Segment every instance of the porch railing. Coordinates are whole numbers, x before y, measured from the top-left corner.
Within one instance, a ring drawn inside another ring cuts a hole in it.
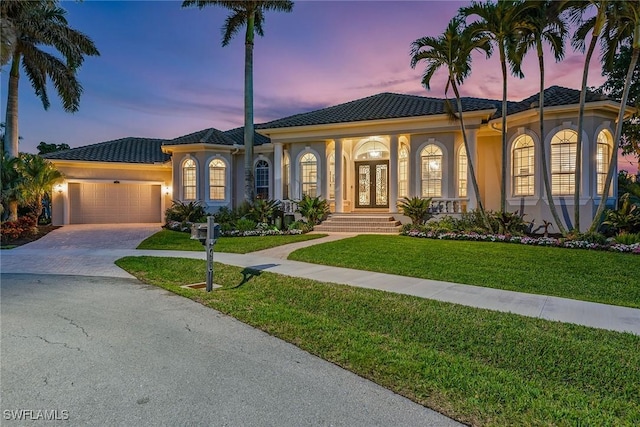
[[[281,200],[280,203],[281,210],[286,214],[295,214],[298,208],[298,205],[296,201],[290,200],[286,199],[288,200]]]
[[[466,212],[467,208],[468,199],[464,198],[434,198],[431,202],[431,214],[457,214],[461,213]]]

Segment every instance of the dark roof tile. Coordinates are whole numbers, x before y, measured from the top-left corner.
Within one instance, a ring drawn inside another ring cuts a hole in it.
[[[136,163],[150,164],[169,161],[170,156],[162,152],[161,147],[166,140],[160,139],[141,138],[133,137],[128,137],[119,139],[47,154],[43,155],[44,158],[55,160],[73,160],[88,161],[111,162]]]

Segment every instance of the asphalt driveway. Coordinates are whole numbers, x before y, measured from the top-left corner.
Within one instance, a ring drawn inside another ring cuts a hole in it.
[[[126,245],[127,252],[146,236],[130,237],[127,233],[114,231],[98,232],[71,227],[65,237],[64,227],[38,242],[2,254],[0,321],[2,339],[0,344],[2,425],[47,425],[40,417],[47,416],[65,420],[56,423],[67,425],[170,425],[303,426],[307,425],[388,426],[457,425],[453,421],[282,341],[192,301],[127,277],[26,273],[19,266],[36,266],[31,258],[42,256],[52,261],[62,253],[86,260],[103,251],[114,255]],[[114,243],[110,249],[101,248],[106,240]],[[40,267],[45,270],[50,269],[40,257]],[[103,257],[103,263],[109,263],[110,256]],[[8,260],[11,272],[4,269]],[[19,416],[26,420],[14,421]]]

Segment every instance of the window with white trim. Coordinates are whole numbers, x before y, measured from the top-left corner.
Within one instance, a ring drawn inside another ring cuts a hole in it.
[[[429,144],[421,151],[421,195],[423,198],[434,197],[442,197],[442,177],[443,155],[442,151],[436,144]]]
[[[226,165],[222,159],[213,159],[209,164],[209,200],[225,200],[226,184]]]
[[[596,167],[596,173],[597,179],[596,186],[598,195],[602,195],[604,190],[607,175],[609,168],[609,163],[611,158],[612,146],[609,135],[606,131],[602,130],[598,135],[597,140]],[[611,186],[609,195],[611,195],[612,188]]]
[[[329,189],[329,199],[335,199],[335,177],[336,173],[335,164],[335,152],[329,156],[329,183],[328,181]]]
[[[283,199],[289,199],[290,195],[289,196],[290,180],[290,161],[289,156],[285,153],[283,164],[283,176],[282,180],[283,186]]]
[[[302,156],[300,160],[301,182],[301,189],[302,195],[307,195],[311,197],[317,197],[317,159],[315,155],[311,153],[307,153]]]
[[[570,129],[565,129],[556,133],[551,140],[551,183],[553,195],[570,195],[575,193],[575,169],[577,142],[577,132]]]
[[[197,188],[197,184],[196,165],[194,159],[186,159],[182,165],[182,192],[184,200],[196,200]]]
[[[399,151],[398,162],[398,197],[408,197],[409,192],[408,189],[408,168],[409,156],[407,148],[403,146]]]
[[[261,199],[269,199],[269,163],[265,160],[260,160],[256,163],[255,170],[255,184],[256,198]]]
[[[535,189],[535,153],[534,140],[527,134],[518,136],[513,145],[512,155],[513,196],[533,196]]]
[[[468,179],[468,175],[467,171],[468,165],[468,161],[466,149],[464,145],[458,150],[458,170],[457,168],[458,176],[458,197],[467,197]]]

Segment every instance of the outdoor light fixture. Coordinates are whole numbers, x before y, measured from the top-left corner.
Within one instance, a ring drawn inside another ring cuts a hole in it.
[[[58,184],[55,186],[55,190],[59,193],[61,194],[63,192],[63,188],[62,184]]]
[[[376,144],[376,140],[373,140],[372,143],[373,143],[373,147],[372,148],[369,152],[370,157],[374,158],[378,158],[381,157],[381,151],[377,149]]]
[[[168,185],[164,187],[165,193],[165,195],[169,195],[170,193],[170,188]]]

